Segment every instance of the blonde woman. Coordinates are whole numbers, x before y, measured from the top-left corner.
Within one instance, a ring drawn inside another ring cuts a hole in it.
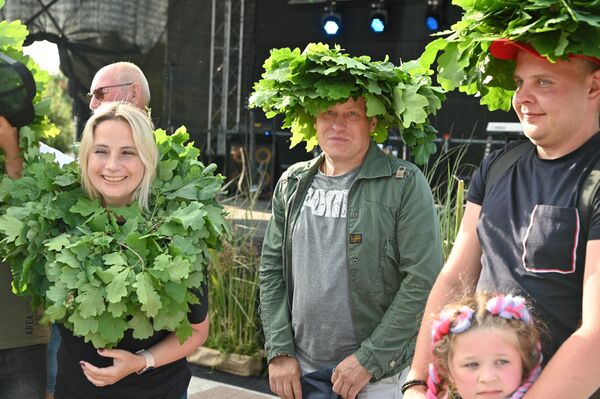
[[[207,290],[206,285],[201,294],[201,305],[190,305],[188,319],[192,324],[193,334],[181,345],[175,334],[167,331],[156,331],[149,338],[141,340],[133,338],[130,329],[114,349],[97,349],[60,324],[61,344],[58,354],[58,369],[55,399],[129,398],[178,399],[185,397],[191,375],[185,357],[203,344],[208,334],[207,303]],[[80,148],[80,160],[82,185],[89,198],[100,198],[104,206],[126,206],[137,200],[141,209],[147,209],[150,191],[158,160],[158,151],[154,140],[152,123],[144,112],[133,106],[125,103],[108,103],[98,108],[85,126]]]

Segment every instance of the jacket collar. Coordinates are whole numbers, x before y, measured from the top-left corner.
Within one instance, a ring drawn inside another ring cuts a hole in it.
[[[374,178],[390,176],[394,173],[390,161],[387,157],[375,142],[371,141],[370,146],[359,172],[358,178]]]
[[[391,176],[393,172],[390,162],[383,152],[375,142],[371,141],[369,148],[360,169],[357,179],[366,178],[376,178],[380,177]],[[294,175],[300,178],[307,174],[312,175],[316,174],[320,166],[324,161],[324,154],[322,153],[317,157],[305,163],[303,167],[295,170],[293,174]]]

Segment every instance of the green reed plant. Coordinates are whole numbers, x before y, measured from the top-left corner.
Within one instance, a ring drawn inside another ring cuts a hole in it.
[[[442,241],[442,249],[444,260],[448,258],[459,230],[464,211],[466,189],[464,177],[471,175],[475,167],[474,165],[464,162],[464,158],[468,148],[468,144],[458,146],[454,147],[449,150],[444,152],[433,162],[424,168],[424,173],[430,185],[439,217],[441,237]]]
[[[210,334],[205,346],[225,352],[247,355],[255,355],[262,347],[260,332],[260,324],[257,311],[258,289],[258,267],[260,259],[259,253],[252,241],[251,234],[246,232],[242,233],[238,229],[232,228],[233,239],[224,245],[223,251],[213,253],[212,264],[209,273]]]
[[[258,187],[253,185],[244,149],[242,155],[242,172],[224,186],[222,204],[236,210],[236,215],[230,215],[231,229],[231,240],[223,244],[222,252],[213,252],[209,272],[209,307],[210,333],[205,346],[225,352],[246,355],[259,355],[264,345],[258,311],[258,273],[260,261],[260,241],[257,236],[257,230],[263,222],[257,221],[253,210],[258,200],[264,176],[258,176]],[[225,193],[231,187],[237,187],[235,196],[225,197]]]

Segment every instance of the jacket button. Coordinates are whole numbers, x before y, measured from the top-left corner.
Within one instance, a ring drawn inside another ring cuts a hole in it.
[[[352,263],[356,264],[357,262],[358,264],[358,259],[356,258],[352,258]]]
[[[389,363],[389,367],[393,368],[396,364],[396,361],[395,360],[391,360]]]
[[[352,212],[351,215],[351,217],[356,218],[358,216],[357,212]]]

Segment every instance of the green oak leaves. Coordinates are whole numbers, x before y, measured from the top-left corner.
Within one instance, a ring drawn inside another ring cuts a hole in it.
[[[503,38],[530,43],[542,55],[553,61],[566,57],[570,54],[582,54],[600,58],[600,0],[453,0],[453,4],[462,8],[464,12],[462,19],[453,25],[449,31],[438,33],[445,37],[436,39],[428,45],[419,60],[421,73],[425,73],[436,61],[437,81],[446,90],[459,90],[468,94],[479,96],[481,104],[485,105],[491,110],[509,110],[515,87],[513,80],[514,62],[498,60],[490,56],[488,49],[493,40]]]
[[[433,142],[436,131],[428,120],[429,115],[435,114],[440,107],[444,96],[440,88],[432,85],[428,75],[416,73],[409,63],[398,68],[388,61],[371,61],[369,56],[351,57],[338,46],[331,48],[327,44],[311,43],[304,50],[284,48],[271,50],[270,57],[265,61],[262,79],[254,84],[254,90],[249,100],[250,107],[260,107],[270,119],[279,114],[284,116],[282,128],[290,128],[292,134],[291,147],[304,141],[308,152],[318,144],[314,124],[315,117],[332,105],[352,97],[364,97],[367,105],[367,115],[377,117],[377,127],[372,134],[375,142],[382,142],[388,137],[388,128],[397,129],[405,143],[409,146],[417,163],[424,164],[436,148]]]
[[[18,294],[31,296],[35,305],[43,305],[45,321],[59,322],[98,348],[112,347],[122,338],[125,330],[132,329],[134,338],[147,338],[156,330],[174,331],[183,342],[192,332],[187,316],[189,305],[200,302],[196,294],[206,275],[210,248],[220,248],[220,240],[229,235],[229,228],[224,218],[224,210],[215,200],[224,178],[215,174],[215,164],[206,166],[198,160],[199,152],[188,140],[190,135],[181,127],[172,136],[158,129],[155,136],[161,157],[152,191],[149,214],[141,213],[137,201],[126,207],[102,207],[98,199],[88,199],[80,187],[79,168],[75,162],[59,168],[51,155],[41,155],[27,163],[22,178],[17,180],[3,178],[0,184],[0,250],[11,266],[13,274],[13,290]]]

